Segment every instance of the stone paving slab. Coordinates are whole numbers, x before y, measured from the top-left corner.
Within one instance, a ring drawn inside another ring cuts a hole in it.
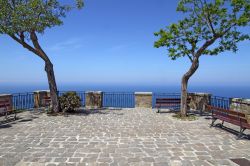
[[[112,109],[106,110],[86,111],[80,114],[70,115],[66,117],[62,116],[48,116],[45,114],[35,114],[30,112],[26,112],[19,114],[19,120],[12,122],[0,125],[0,166],[55,166],[53,165],[62,166],[117,166],[165,166],[169,165],[176,166],[183,165],[187,166],[214,165],[236,165],[228,159],[233,158],[245,158],[250,160],[250,142],[248,139],[236,140],[236,135],[226,130],[218,128],[210,128],[211,119],[204,117],[199,117],[199,119],[191,122],[175,120],[170,113],[163,113],[157,114],[153,109],[124,109],[118,110]],[[239,127],[224,123],[226,126],[238,131]],[[245,134],[250,134],[248,130]]]

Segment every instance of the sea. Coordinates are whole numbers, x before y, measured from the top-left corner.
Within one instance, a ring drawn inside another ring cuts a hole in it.
[[[180,86],[170,85],[131,85],[111,84],[107,85],[99,84],[69,84],[58,84],[58,90],[61,91],[92,91],[115,92],[143,92],[166,93],[180,93]],[[225,97],[240,98],[245,98],[250,99],[250,85],[248,86],[194,86],[190,85],[188,89],[188,92],[198,92],[209,93],[215,96]],[[46,84],[40,85],[30,85],[24,84],[20,85],[20,84],[16,85],[12,84],[13,85],[1,85],[0,83],[0,94],[5,94],[22,93],[31,92],[39,90],[48,90],[48,86]]]

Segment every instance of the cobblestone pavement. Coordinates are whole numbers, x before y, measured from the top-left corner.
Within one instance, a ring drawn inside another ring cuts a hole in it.
[[[144,166],[189,165],[236,165],[228,159],[233,158],[243,158],[250,159],[250,139],[235,140],[236,135],[227,130],[218,128],[209,128],[211,120],[200,116],[198,120],[190,122],[175,120],[170,113],[162,113],[158,114],[150,109],[123,109],[121,110],[110,110],[92,111],[66,117],[62,116],[48,116],[45,114],[32,114],[29,112],[19,114],[20,119],[18,121],[2,124],[0,126],[0,165],[13,166],[15,165],[20,166],[32,165],[36,166],[45,165],[49,166],[58,165],[75,165],[80,166],[84,165],[93,166],[97,165],[102,166],[131,165],[135,166],[139,165]],[[238,131],[238,126],[232,128]],[[225,126],[231,126],[226,123]],[[245,133],[249,134],[249,130]]]

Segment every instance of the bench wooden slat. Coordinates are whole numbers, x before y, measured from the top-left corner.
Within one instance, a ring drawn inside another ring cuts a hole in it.
[[[163,102],[165,103],[161,102],[155,103],[158,105],[171,104],[177,104],[177,105],[181,103],[179,102]]]
[[[208,110],[216,110],[227,113],[238,116],[245,117],[245,114],[240,112],[232,111],[234,110],[229,110],[221,108],[208,105],[208,107],[207,105]]]
[[[3,100],[5,101],[0,101],[0,114],[1,116],[5,116],[6,120],[8,117],[8,115],[13,114],[14,114],[14,120],[16,120],[16,112],[11,109],[10,111],[9,107],[11,107],[11,102],[8,100]]]
[[[156,104],[156,107],[160,107],[163,106],[164,107],[164,106],[177,106],[178,104],[175,103],[161,103],[161,104]],[[180,105],[180,104],[179,104]]]
[[[180,101],[182,99],[178,98],[157,98],[156,101],[170,101],[175,100]]]
[[[10,103],[9,100],[3,100],[1,101],[0,102],[0,108],[3,108],[10,107]]]
[[[160,108],[164,108],[164,107],[166,108],[175,109],[180,107],[181,102],[181,98],[175,98],[172,97],[168,98],[156,98],[156,102],[155,107],[158,108],[158,112],[157,110],[158,114],[160,112]],[[190,98],[189,99],[188,97],[187,102],[190,103]]]
[[[233,119],[223,116],[219,115],[215,115],[214,117],[218,119],[222,120],[226,122],[231,123],[235,125],[240,126],[241,125],[243,127],[250,129],[250,124],[247,123],[247,121],[245,122]]]
[[[8,104],[0,104],[0,108],[5,107],[9,107],[10,106],[9,102]]]
[[[181,104],[181,99],[179,98],[157,98],[156,101],[156,105],[161,106],[161,105],[176,104],[176,105]],[[187,102],[188,102],[189,104],[190,100],[189,98]]]
[[[222,116],[228,116],[230,118],[237,120],[241,120],[245,122],[247,122],[247,119],[244,113],[239,112],[230,110],[228,110],[221,108],[210,106],[206,107],[209,108],[207,109],[213,111],[214,114],[218,114]]]
[[[10,102],[8,101],[0,101],[1,106],[2,105],[6,104],[10,104]]]
[[[245,117],[241,117],[237,116],[239,117],[232,115],[228,114],[226,115],[225,113],[217,112],[215,110],[214,115],[214,116],[218,116],[217,115],[222,117],[222,116],[227,118],[230,119],[243,122],[246,123],[247,123],[247,119]]]

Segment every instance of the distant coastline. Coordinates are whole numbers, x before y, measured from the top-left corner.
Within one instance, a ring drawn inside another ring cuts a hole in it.
[[[71,91],[69,90],[78,91],[90,91],[88,90],[94,91],[115,92],[133,92],[137,91],[165,93],[179,93],[180,91],[180,86],[167,86],[160,85],[162,86],[156,85],[148,86],[131,85],[82,85],[60,85],[59,83],[58,89],[61,91]],[[189,92],[201,92],[210,93],[216,96],[228,97],[249,98],[250,98],[250,86],[227,86],[221,87],[223,86],[190,86],[189,88]],[[32,92],[36,90],[45,90],[49,88],[45,85],[0,85],[0,93],[17,93]]]

